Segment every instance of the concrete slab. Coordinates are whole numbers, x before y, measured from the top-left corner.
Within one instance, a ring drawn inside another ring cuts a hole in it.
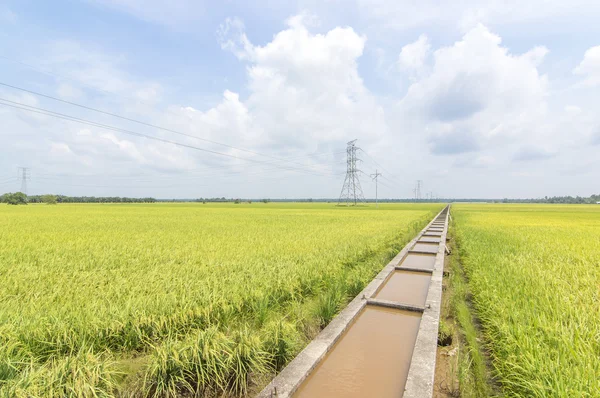
[[[416,268],[418,267],[403,268],[399,266],[396,266],[395,268],[398,272],[398,270],[402,271],[402,270],[414,272],[419,272],[429,274],[431,275],[433,273],[433,269],[427,268]]]
[[[435,257],[435,263],[424,312],[414,350],[403,398],[431,398],[433,395],[433,388],[436,364],[437,342],[441,305],[442,287],[442,283],[444,268],[444,251],[445,245],[441,244],[439,250]],[[442,234],[441,241],[446,242],[448,213],[449,212],[445,212],[446,222],[446,228]]]
[[[421,306],[415,306],[388,300],[379,299],[373,298],[368,298],[367,301],[367,308],[374,306],[376,306],[394,309],[406,311],[409,311],[423,313],[425,308]]]

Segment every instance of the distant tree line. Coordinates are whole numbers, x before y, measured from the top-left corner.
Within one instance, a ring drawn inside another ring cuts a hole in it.
[[[60,203],[153,203],[157,201],[155,198],[148,197],[142,198],[114,197],[100,197],[53,195],[49,194],[43,195],[34,195],[28,196],[20,192],[14,193],[7,193],[0,196],[0,203],[16,204],[39,203],[55,204]]]
[[[218,197],[212,198],[184,199],[157,199],[150,197],[140,198],[118,197],[71,196],[59,195],[36,195],[28,196],[20,192],[6,193],[0,196],[0,203],[16,204],[39,203],[55,204],[60,203],[144,203],[167,202],[196,202],[207,203],[212,202],[220,203],[231,202],[237,204],[244,202],[251,203],[254,201],[263,203],[276,202],[304,202],[337,203],[337,199],[314,199],[310,198],[290,199],[247,199]],[[445,198],[416,200],[414,199],[379,199],[379,203],[408,203],[412,202],[431,203],[462,202],[481,202],[504,203],[538,203],[561,204],[595,204],[600,202],[600,194],[596,194],[588,197],[558,196],[529,199],[470,199],[466,198],[460,199]],[[368,202],[374,202],[374,199],[367,199]]]
[[[192,201],[196,202],[209,203],[211,202],[216,203],[221,203],[232,202],[238,204],[244,202],[252,203],[252,201],[259,201],[263,203],[268,203],[272,200],[268,199],[259,199],[261,200],[254,199],[250,199],[232,198],[228,199],[224,197],[216,198],[199,198]],[[167,200],[175,202],[180,201],[186,202],[190,200]],[[164,201],[163,199],[158,201]]]
[[[500,202],[505,203],[539,203],[562,204],[595,204],[600,202],[600,194],[596,194],[589,197],[571,196],[557,196],[540,198],[536,199],[504,199]]]
[[[60,203],[152,203],[156,202],[156,199],[151,197],[138,198],[120,197],[97,197],[79,196],[81,197],[71,196],[57,195],[57,202]],[[30,203],[36,203],[43,202],[41,196],[30,196]]]

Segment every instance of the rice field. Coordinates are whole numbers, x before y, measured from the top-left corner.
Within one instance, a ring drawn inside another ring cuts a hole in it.
[[[494,373],[504,395],[511,397],[600,397],[600,205],[529,205],[455,204],[452,209],[453,223],[460,248],[460,255],[468,278],[474,306],[481,322]]]
[[[375,207],[339,208],[331,204],[243,204],[141,204],[119,205],[81,204],[0,206],[0,396],[17,397],[206,396],[244,396],[261,387],[315,336],[351,297],[355,296],[372,278],[443,206],[435,204],[386,204]]]

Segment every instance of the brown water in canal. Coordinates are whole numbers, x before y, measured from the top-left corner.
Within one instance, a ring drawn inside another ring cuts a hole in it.
[[[434,268],[436,255],[422,254],[409,253],[405,258],[400,264],[401,267],[411,268],[432,269]]]
[[[437,253],[439,249],[440,245],[437,243],[416,243],[411,250],[424,252],[431,253]]]
[[[404,390],[421,317],[419,313],[367,305],[355,321],[325,357],[302,384],[293,396],[295,398],[360,398],[371,397],[384,398],[401,397]]]
[[[431,275],[426,273],[406,271],[395,271],[373,298],[387,300],[420,307],[424,307],[428,293]]]

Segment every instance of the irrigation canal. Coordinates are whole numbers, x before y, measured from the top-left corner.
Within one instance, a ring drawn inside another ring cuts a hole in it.
[[[432,397],[441,299],[445,244],[447,231],[449,205],[424,228],[326,328],[259,394],[258,398],[349,398],[357,397],[399,398],[425,398]]]

